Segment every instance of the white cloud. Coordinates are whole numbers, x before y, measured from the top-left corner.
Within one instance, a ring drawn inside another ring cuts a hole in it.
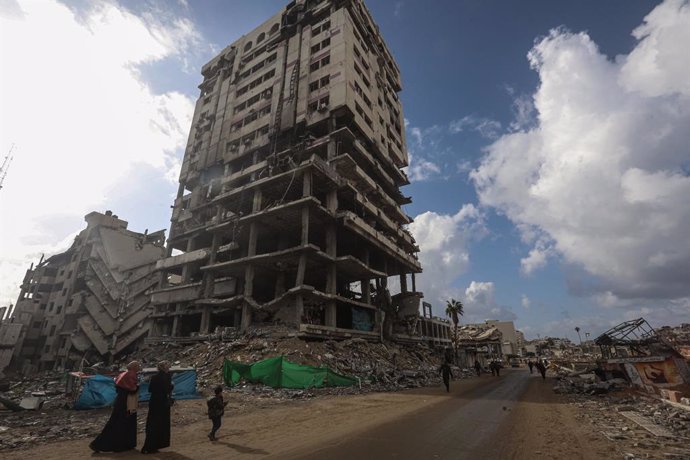
[[[493,282],[484,282],[472,281],[465,291],[464,296],[464,300],[465,322],[474,323],[482,322],[489,319],[495,319],[505,321],[511,321],[517,318],[510,308],[503,306],[497,304],[495,300],[495,286]]]
[[[436,125],[426,128],[411,126],[409,120],[405,119],[406,132],[407,130],[409,166],[404,169],[411,182],[421,182],[435,179],[439,177],[442,169],[434,158],[439,156],[440,150],[442,128]]]
[[[513,101],[512,111],[514,116],[514,120],[510,124],[511,131],[519,131],[528,129],[533,127],[535,123],[535,106],[531,96],[522,94],[524,95],[516,97]]]
[[[498,121],[472,115],[468,115],[460,119],[451,121],[448,127],[449,131],[454,134],[466,131],[475,131],[483,137],[487,139],[495,139],[499,137],[502,126]]]
[[[589,289],[594,292],[608,293],[618,298],[647,298],[670,299],[683,298],[690,294],[690,240],[686,237],[690,226],[690,176],[690,53],[690,3],[678,0],[664,2],[653,10],[633,33],[639,41],[633,51],[612,61],[605,57],[586,33],[573,33],[560,29],[554,30],[535,45],[528,55],[530,64],[539,73],[540,85],[533,97],[537,124],[529,129],[504,135],[488,147],[480,166],[471,173],[482,205],[495,207],[524,231],[523,240],[533,242],[534,247],[522,262],[523,272],[529,273],[545,264],[548,256],[557,254],[568,264],[582,268],[597,281]]]
[[[467,272],[470,262],[468,243],[485,235],[484,218],[480,211],[471,204],[465,204],[455,215],[440,214],[428,211],[415,217],[414,221],[409,227],[420,248],[419,258],[423,268],[424,272],[418,276],[417,286],[424,294],[427,301],[438,307],[444,305],[446,300],[450,298],[461,298],[462,291],[453,286],[459,276]]]
[[[6,15],[0,12],[0,68],[0,147],[5,153],[13,142],[17,147],[15,158],[0,196],[1,233],[0,244],[0,302],[14,301],[25,269],[40,253],[58,250],[55,244],[82,226],[82,216],[95,209],[102,210],[113,200],[111,186],[122,183],[135,187],[128,175],[136,165],[147,165],[172,178],[177,176],[182,148],[185,144],[193,110],[193,100],[175,91],[156,95],[138,73],[138,66],[173,58],[183,61],[187,53],[198,45],[200,37],[193,24],[185,18],[147,14],[137,17],[113,1],[89,4],[89,10],[76,12],[55,1],[18,1],[23,14]],[[57,217],[66,225],[43,225]],[[171,189],[159,192],[167,196],[175,186],[171,181]]]
[[[441,171],[440,167],[436,164],[423,158],[419,158],[409,152],[409,165],[406,170],[406,172],[411,182],[420,182],[429,180],[437,176]]]
[[[524,309],[529,310],[530,310],[531,306],[531,301],[527,295],[523,294],[521,298],[521,304]]]

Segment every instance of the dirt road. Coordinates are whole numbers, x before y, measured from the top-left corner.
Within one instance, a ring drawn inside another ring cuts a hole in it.
[[[210,423],[202,417],[204,401],[183,401],[175,411],[200,415],[185,425],[173,427],[173,447],[147,458],[176,460],[197,459],[340,459],[494,459],[562,458],[575,459],[608,458],[615,448],[609,442],[575,422],[574,406],[565,404],[551,389],[551,383],[521,370],[506,371],[501,377],[484,376],[475,379],[453,382],[450,394],[443,388],[427,388],[395,393],[382,393],[301,401],[293,401],[240,414],[226,416],[219,441],[211,444],[206,437]],[[86,440],[75,440],[2,453],[5,459],[39,458],[44,459],[85,458],[92,456]],[[93,458],[143,458],[137,451],[120,454],[98,454]]]

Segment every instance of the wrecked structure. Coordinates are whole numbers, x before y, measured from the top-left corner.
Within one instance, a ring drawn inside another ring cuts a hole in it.
[[[690,383],[690,374],[686,359],[676,347],[689,344],[670,341],[663,335],[656,332],[642,317],[634,320],[626,321],[610,329],[599,336],[594,342],[601,348],[602,359],[600,364],[607,377],[624,377],[634,385],[652,393],[666,394]]]
[[[158,282],[154,264],[164,255],[164,230],[150,234],[129,231],[127,222],[108,211],[103,214],[94,211],[84,217],[88,227],[81,231],[67,251],[51,256],[28,269],[21,285],[21,290],[11,317],[0,323],[0,337],[6,338],[11,335],[14,343],[8,344],[3,341],[3,350],[11,349],[14,366],[24,373],[36,370],[78,368],[82,361],[92,362],[110,358],[121,353],[149,332],[151,326],[148,290]]]
[[[460,326],[458,330],[458,342],[457,347],[460,366],[471,367],[476,360],[484,367],[488,366],[489,362],[495,359],[499,360],[503,358],[503,335],[500,329],[494,324],[487,323],[483,324],[477,324]]]
[[[288,324],[304,336],[418,336],[420,293],[416,292],[415,273],[421,272],[416,243],[405,226],[412,221],[400,207],[411,201],[399,189],[410,182],[402,170],[408,164],[401,104],[397,94],[401,89],[399,70],[362,0],[295,0],[263,24],[234,42],[202,68],[203,79],[182,166],[179,190],[173,207],[167,257],[158,263],[162,282],[152,294],[155,325],[152,337],[192,338],[226,328],[244,330],[254,323]],[[387,279],[399,276],[400,293],[390,296]]]

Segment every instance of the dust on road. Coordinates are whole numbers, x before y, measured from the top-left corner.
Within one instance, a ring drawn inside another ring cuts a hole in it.
[[[512,459],[555,458],[584,459],[607,458],[614,448],[612,443],[575,422],[576,406],[565,404],[563,397],[553,393],[550,384],[518,370],[496,378],[487,375],[477,379],[452,382],[451,394],[439,387],[419,389],[394,393],[378,393],[354,396],[325,397],[321,399],[292,401],[235,415],[231,409],[224,419],[219,441],[211,443],[206,437],[211,422],[199,418],[185,425],[173,427],[172,447],[147,458],[178,460],[192,459],[357,458],[395,458],[399,459],[440,458],[508,458]],[[87,440],[81,439],[4,452],[2,457],[9,460],[35,458],[43,460],[92,457]],[[205,401],[181,401],[176,411],[202,414]],[[142,458],[140,453],[133,451],[119,454],[97,454],[92,458]],[[448,454],[435,455],[429,447],[442,441],[448,446]],[[426,445],[427,449],[415,450],[414,445]],[[442,428],[434,429],[433,421],[440,422]],[[143,433],[139,433],[139,445],[143,444]],[[474,436],[468,444],[467,436]]]

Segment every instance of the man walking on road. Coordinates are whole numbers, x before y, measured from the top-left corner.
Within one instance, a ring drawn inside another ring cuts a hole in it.
[[[480,377],[481,371],[481,365],[478,360],[475,360],[474,367],[478,377]]]
[[[538,361],[536,365],[537,369],[540,373],[542,376],[543,380],[545,380],[545,378],[546,368],[542,362]]]
[[[531,362],[531,360],[529,360],[528,363],[527,362],[530,372],[531,375],[533,373],[533,369],[534,363]]]
[[[449,385],[450,379],[453,375],[450,367],[448,363],[444,362],[439,369],[439,372],[443,374],[442,375],[443,381],[446,388],[447,392],[449,392]]]

